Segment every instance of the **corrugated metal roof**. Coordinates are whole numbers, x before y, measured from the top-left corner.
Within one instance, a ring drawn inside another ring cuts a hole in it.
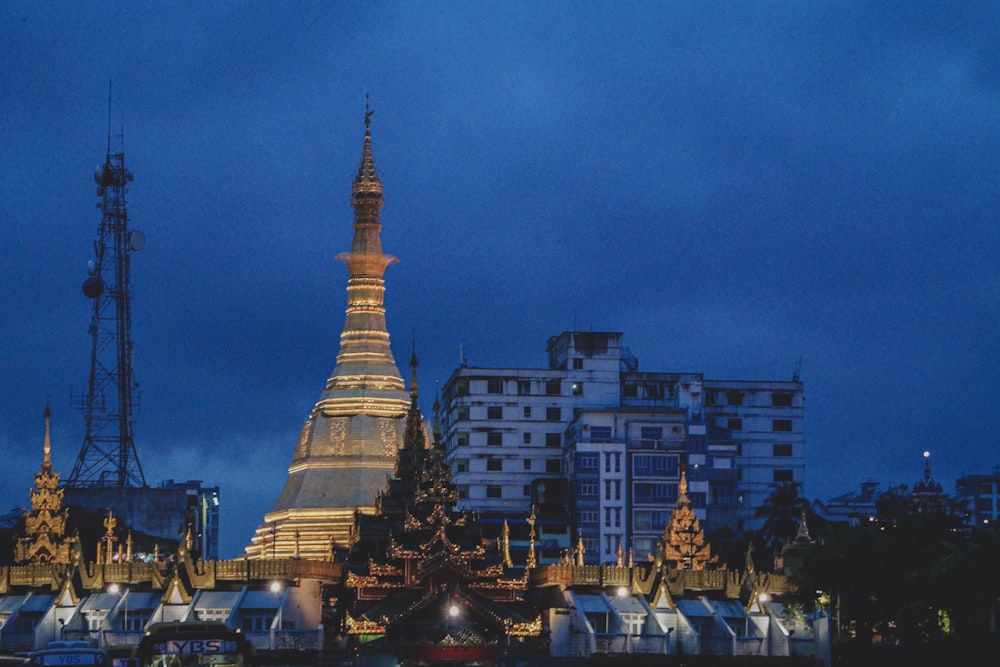
[[[24,600],[25,596],[21,595],[16,595],[14,596],[6,596],[0,599],[0,613],[6,612],[7,613],[12,613],[20,607]]]
[[[748,617],[742,604],[737,601],[732,601],[710,600],[709,603],[722,617],[729,619],[737,618],[742,619]]]
[[[611,613],[611,609],[608,605],[605,598],[599,595],[594,595],[580,594],[575,596],[578,601],[580,609],[585,613]]]
[[[240,594],[238,591],[203,591],[196,606],[196,609],[233,609],[238,601]]]
[[[690,618],[707,617],[712,617],[712,611],[699,600],[689,600],[683,599],[676,601],[677,606],[683,615]]]
[[[126,604],[129,610],[150,610],[155,608],[159,605],[162,598],[162,593],[146,592],[130,592],[126,599]]]
[[[267,591],[248,591],[239,605],[241,609],[277,609],[281,600],[281,594]]]
[[[51,606],[55,597],[54,595],[39,595],[35,594],[28,598],[21,610],[24,612],[46,612]]]
[[[120,596],[115,594],[107,593],[95,593],[90,595],[86,598],[81,606],[81,610],[91,610],[95,609],[108,610],[112,609],[117,603]]]
[[[609,597],[611,606],[619,613],[636,614],[641,614],[643,615],[647,613],[646,609],[636,597],[632,596],[620,597]]]

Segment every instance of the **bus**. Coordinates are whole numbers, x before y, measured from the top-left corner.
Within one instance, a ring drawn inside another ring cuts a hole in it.
[[[53,641],[48,644],[46,649],[38,650],[30,653],[25,661],[26,665],[37,667],[55,666],[88,665],[99,667],[109,667],[109,659],[107,653],[102,649],[93,647],[88,641]]]
[[[254,646],[240,631],[229,628],[224,622],[163,622],[150,625],[134,651],[134,667],[256,667],[256,652]]]

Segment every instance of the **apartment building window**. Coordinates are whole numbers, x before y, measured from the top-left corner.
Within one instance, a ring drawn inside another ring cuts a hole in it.
[[[777,407],[792,407],[793,394],[789,393],[776,393],[778,392],[772,394],[772,406]]]
[[[456,421],[469,420],[469,411],[468,406],[459,406],[456,411]]]
[[[456,395],[461,397],[462,396],[469,396],[469,386],[467,381],[462,381],[456,384]]]
[[[675,500],[678,492],[678,488],[676,484],[646,482],[634,483],[634,502],[639,503],[660,503]]]
[[[487,485],[486,490],[486,497],[492,499],[501,498],[501,485]]]
[[[624,398],[636,398],[638,395],[638,388],[636,383],[626,383],[622,390]]]
[[[793,471],[784,469],[774,469],[773,472],[773,482],[793,482]]]
[[[604,454],[605,464],[605,473],[612,473],[612,453],[607,452]]]
[[[621,453],[617,452],[614,455],[614,473],[621,473]]]
[[[468,459],[457,459],[455,463],[457,472],[462,473],[467,472],[468,468]]]
[[[621,500],[621,487],[622,483],[621,480],[615,480],[614,482],[615,496],[614,500]]]
[[[583,383],[578,381],[572,383],[572,394],[575,396],[583,396]]]
[[[468,433],[458,433],[456,439],[456,445],[459,447],[463,447],[468,446],[469,442],[469,437]]]
[[[499,379],[489,379],[487,382],[487,393],[492,394],[503,394],[503,380]]]
[[[502,471],[502,459],[494,458],[488,458],[486,467],[487,471]]]
[[[561,447],[561,434],[557,433],[546,433],[546,447]]]
[[[611,440],[611,427],[607,426],[591,426],[590,428],[591,440]]]
[[[526,470],[530,470],[531,468],[531,460],[530,458],[527,458],[523,459],[523,469]]]
[[[527,445],[530,445],[532,440],[530,432],[524,432],[523,435],[523,443]]]
[[[546,473],[554,474],[558,474],[562,472],[562,463],[560,459],[546,459]]]
[[[644,477],[665,477],[676,478],[679,474],[679,458],[676,456],[669,456],[650,454],[635,454],[632,459],[633,471],[633,475]]]
[[[727,404],[731,406],[741,406],[743,403],[744,396],[743,392],[735,391],[729,391],[726,393],[727,399]]]
[[[605,500],[611,500],[612,494],[612,482],[609,480],[605,480]]]
[[[743,422],[742,418],[728,418],[728,428],[734,431],[739,431],[743,429]]]
[[[523,487],[522,491],[524,496],[527,497],[531,495],[531,485],[526,483]]]
[[[460,499],[468,499],[468,485],[460,485],[457,487],[458,497]]]
[[[502,406],[487,406],[487,418],[493,420],[499,420],[503,418],[503,411]]]
[[[612,512],[611,508],[606,508],[605,511],[605,524],[604,522],[605,527],[612,527]]]
[[[561,421],[561,408],[557,407],[546,407],[546,421]]]
[[[581,499],[596,499],[598,495],[598,484],[591,482],[580,482],[577,486],[577,497]]]
[[[583,524],[593,524],[597,522],[598,515],[597,511],[585,510],[577,512],[578,523]]]
[[[671,511],[667,510],[636,510],[633,515],[634,527],[637,530],[662,530],[667,526],[670,517]]]
[[[526,420],[527,419],[531,417],[532,411],[531,406],[526,406],[524,407],[523,408],[523,416]]]
[[[572,361],[572,366],[574,370],[583,370],[583,358],[574,358]]]
[[[518,387],[518,395],[531,395],[531,380],[519,380],[517,385]]]
[[[596,471],[598,468],[598,454],[594,453],[576,453],[576,468],[578,472],[591,471]]]
[[[793,453],[791,444],[773,444],[773,456],[778,457],[790,457]]]
[[[561,395],[561,380],[557,379],[551,379],[546,381],[546,395]]]
[[[792,420],[788,419],[773,419],[772,422],[772,430],[776,432],[788,432],[792,431]]]
[[[641,446],[650,448],[659,446],[662,442],[662,427],[641,427]]]
[[[502,446],[502,432],[498,431],[491,431],[487,433],[487,446],[495,446],[497,447]]]

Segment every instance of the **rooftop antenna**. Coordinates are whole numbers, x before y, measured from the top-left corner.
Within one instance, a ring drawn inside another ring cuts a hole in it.
[[[77,460],[66,483],[67,487],[145,487],[146,483],[135,449],[133,430],[133,413],[136,407],[134,392],[138,386],[133,377],[132,356],[130,290],[130,253],[144,248],[146,238],[141,231],[129,229],[126,205],[127,184],[133,180],[133,174],[125,168],[123,151],[111,152],[111,85],[109,81],[107,150],[104,164],[97,167],[94,176],[97,185],[98,207],[102,212],[97,239],[94,244],[95,257],[87,262],[88,275],[83,284],[83,294],[94,302],[89,332],[92,338],[90,371],[87,392],[84,396],[73,397],[73,404],[85,413],[85,436]]]

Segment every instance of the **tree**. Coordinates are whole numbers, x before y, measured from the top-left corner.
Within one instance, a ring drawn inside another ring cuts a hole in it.
[[[771,485],[772,493],[755,512],[755,518],[764,519],[761,531],[762,538],[775,556],[783,546],[792,542],[797,534],[802,517],[808,506],[808,501],[800,495],[801,483],[795,482],[780,482]]]

